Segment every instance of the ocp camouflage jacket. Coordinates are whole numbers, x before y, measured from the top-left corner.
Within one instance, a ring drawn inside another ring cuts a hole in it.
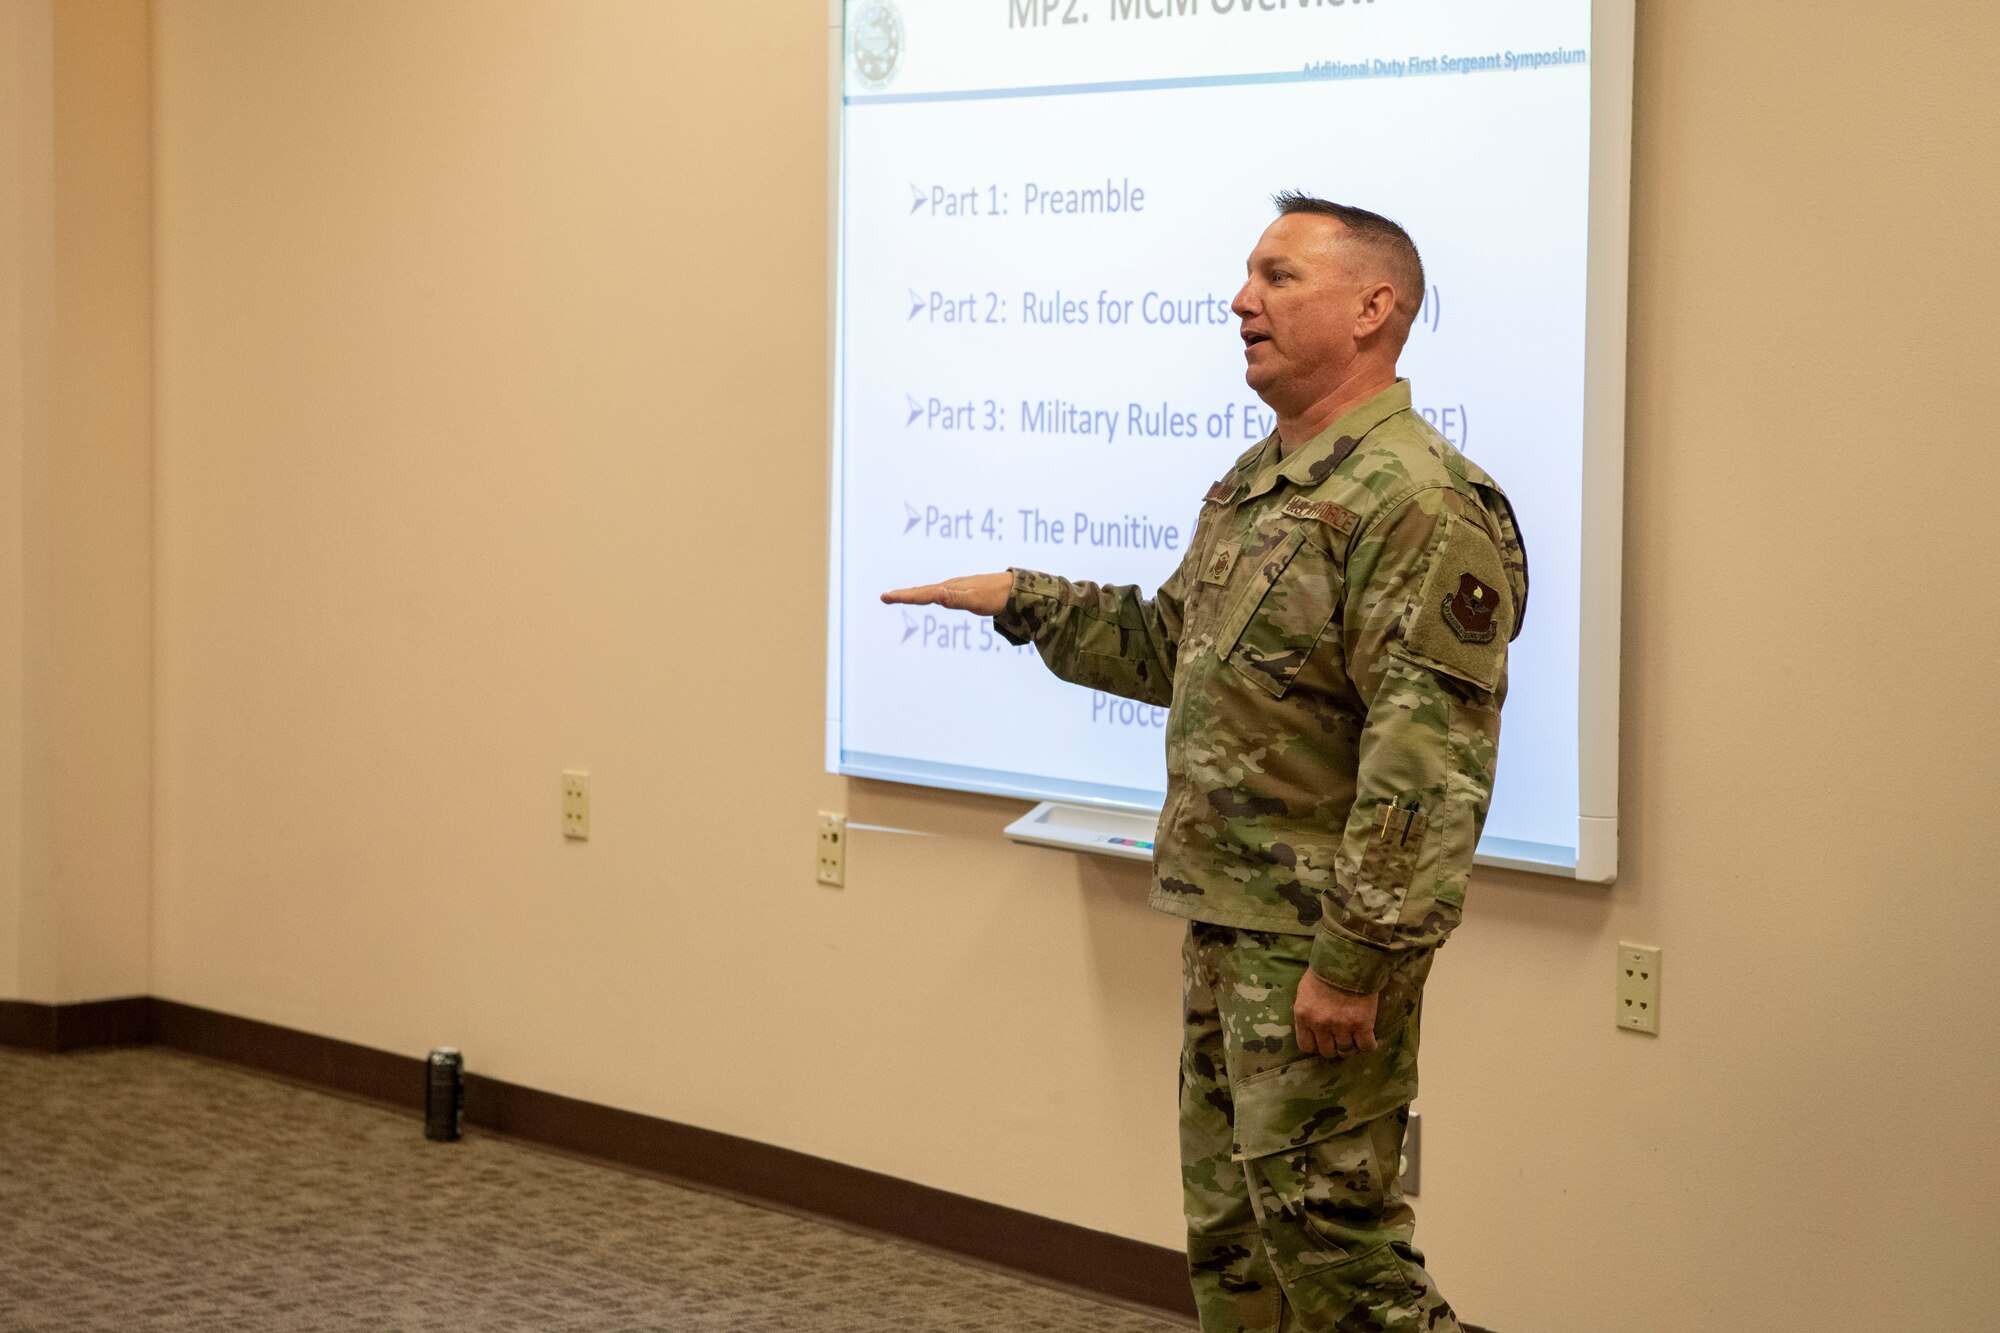
[[[1439,944],[1457,923],[1492,791],[1509,641],[1519,632],[1528,592],[1527,560],[1511,506],[1500,489],[1412,410],[1408,382],[1399,381],[1282,458],[1275,434],[1249,450],[1208,493],[1183,562],[1155,595],[1015,569],[1012,596],[994,626],[1014,643],[1032,642],[1060,678],[1171,708],[1166,731],[1167,795],[1156,840],[1152,905],[1170,913],[1222,925],[1316,936],[1311,966],[1328,983],[1363,994],[1379,990],[1398,957]]]

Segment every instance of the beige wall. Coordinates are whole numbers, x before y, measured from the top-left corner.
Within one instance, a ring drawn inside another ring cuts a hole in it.
[[[50,47],[46,8],[10,2],[0,5],[0,998],[22,995],[23,759],[24,605],[25,601],[24,470],[26,447],[41,403],[29,391],[40,380],[28,363],[44,318],[35,276],[47,270],[35,242],[45,234],[49,101],[44,88]]]
[[[141,0],[6,0],[0,9],[0,298],[0,600],[0,698],[8,701],[0,731],[0,983],[0,995],[59,1001],[146,993],[150,942],[152,606],[151,155],[148,6]]]
[[[1014,803],[838,780],[819,772],[825,425],[824,4],[162,2],[155,18],[159,513],[154,988],[157,994],[407,1052],[455,1041],[481,1072],[761,1139],[1147,1240],[1176,1242],[1172,1100],[1177,930],[1144,910],[1138,872],[1002,843]],[[1976,9],[1690,0],[1641,6],[1636,109],[1624,719],[1624,878],[1608,890],[1488,873],[1435,977],[1426,1066],[1423,1242],[1466,1315],[1511,1333],[1991,1326],[2000,1303],[1984,1250],[1995,1230],[1989,941],[1996,934],[1993,729],[1976,672],[1997,645],[1989,606],[1995,278],[1987,243],[1996,122],[1981,73],[2000,52],[2000,23]],[[1650,1041],[1611,1028],[1611,944],[1622,937],[1666,947],[1665,1035]],[[812,813],[822,807],[923,835],[856,834],[844,892],[811,882]],[[556,837],[556,772],[593,771],[594,841]]]
[[[408,1052],[452,1041],[485,1073],[758,1138],[1100,1226],[1171,1237],[1174,1127],[1161,1108],[1176,1043],[1174,928],[1145,911],[1141,881],[1001,844],[1004,805],[848,785],[821,772],[825,478],[825,7],[792,3],[747,25],[735,8],[633,4],[268,6],[163,5],[158,26],[161,453],[158,993]],[[844,894],[813,884],[813,812],[824,807],[934,836],[858,835]],[[557,772],[568,764],[593,773],[593,841],[567,846],[557,835]]]

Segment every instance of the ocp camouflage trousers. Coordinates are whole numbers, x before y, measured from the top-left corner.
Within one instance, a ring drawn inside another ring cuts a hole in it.
[[[1291,1008],[1311,951],[1312,938],[1194,923],[1184,948],[1185,1033],[1181,1073],[1180,1124],[1190,1274],[1204,1333],[1459,1333],[1460,1325],[1428,1275],[1412,1239],[1415,1218],[1400,1189],[1400,1161],[1409,1103],[1415,1095],[1422,987],[1430,965],[1429,953],[1399,964],[1380,996],[1376,1051],[1335,1060],[1302,1053],[1295,1040]]]

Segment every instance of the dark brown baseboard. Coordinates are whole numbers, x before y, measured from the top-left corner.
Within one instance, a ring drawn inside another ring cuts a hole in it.
[[[583,1157],[614,1163],[738,1198],[933,1248],[962,1258],[1191,1322],[1194,1312],[1182,1253],[770,1145],[470,1074],[466,1075],[466,1124]],[[54,1052],[155,1041],[175,1049],[403,1109],[422,1108],[425,1061],[169,1000],[137,997],[69,1005],[0,1001],[0,1044]]]
[[[154,1041],[188,1053],[239,1065],[292,1080],[407,1109],[422,1109],[425,1061],[310,1033],[154,997],[151,1003],[151,1031]]]
[[[151,1001],[146,997],[128,997],[67,1004],[45,1004],[14,1000],[0,1000],[0,1045],[49,1052],[62,1052],[101,1047],[142,1044],[152,1041],[149,1019]]]

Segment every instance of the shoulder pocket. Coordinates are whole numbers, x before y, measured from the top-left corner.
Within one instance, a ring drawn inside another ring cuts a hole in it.
[[[1403,643],[1414,657],[1489,692],[1498,688],[1517,614],[1512,586],[1498,551],[1482,528],[1450,512],[1441,516],[1442,531]]]
[[[1307,538],[1307,530],[1301,524],[1274,550],[1235,610],[1219,641],[1229,663],[1259,688],[1273,697],[1283,697],[1318,643],[1338,607],[1343,577],[1331,556]]]

